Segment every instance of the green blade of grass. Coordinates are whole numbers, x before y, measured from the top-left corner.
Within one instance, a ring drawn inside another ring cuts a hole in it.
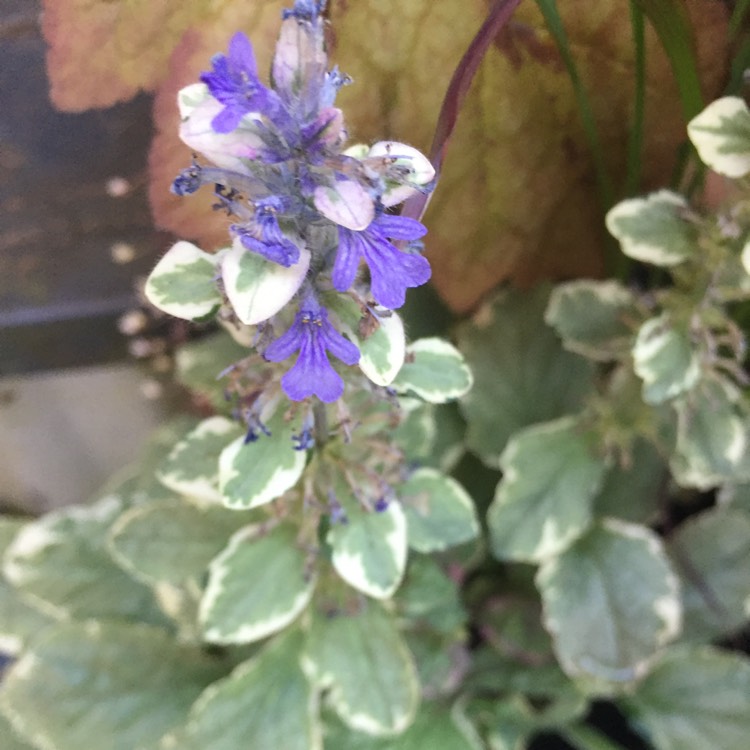
[[[589,98],[580,76],[571,51],[567,35],[557,8],[555,0],[536,0],[545,20],[547,27],[555,41],[568,73],[575,95],[582,123],[594,164],[598,189],[602,207],[605,211],[615,203],[615,192],[607,169],[602,146]]]
[[[740,30],[746,15],[750,7],[750,0],[737,0],[732,13],[729,24],[730,37],[735,37]]]
[[[689,121],[703,109],[704,101],[701,87],[690,19],[682,0],[635,0],[654,28],[669,59],[677,84],[685,120]]]
[[[630,1],[631,20],[633,36],[635,67],[633,118],[629,135],[627,150],[627,166],[624,192],[626,196],[634,194],[638,189],[640,183],[642,163],[641,159],[644,133],[646,61],[645,44],[645,22],[643,12],[634,0]]]

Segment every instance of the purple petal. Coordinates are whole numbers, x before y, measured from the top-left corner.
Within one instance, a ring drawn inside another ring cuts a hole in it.
[[[295,364],[281,379],[281,385],[290,399],[298,401],[313,395],[317,396],[320,400],[328,403],[338,400],[343,393],[344,387],[343,381],[333,368],[327,358],[322,342],[315,341],[310,337],[305,339],[301,348],[299,356]]]
[[[359,362],[360,354],[358,347],[347,339],[333,327],[333,325],[324,319],[318,336],[321,338],[325,348],[327,350],[345,364],[349,365],[353,365]]]
[[[232,132],[238,127],[244,113],[229,105],[227,105],[220,113],[215,116],[211,122],[211,127],[216,133],[225,134]]]
[[[257,77],[257,67],[252,44],[247,36],[241,32],[238,32],[233,35],[229,45],[229,58],[234,68],[238,71],[243,71],[253,77]]]
[[[404,305],[406,289],[420,286],[428,281],[431,275],[431,269],[428,261],[421,255],[399,251],[394,245],[381,239],[367,238],[371,240],[365,244],[364,253],[366,261],[370,269],[372,295],[379,304],[389,309],[396,309]]]
[[[332,274],[332,282],[335,289],[340,292],[347,291],[354,283],[360,259],[363,253],[362,242],[358,233],[339,227],[339,242]]]
[[[302,325],[296,320],[288,330],[269,345],[262,354],[267,361],[278,362],[285,360],[302,347],[305,336]]]
[[[382,233],[384,237],[400,240],[415,240],[424,236],[427,232],[426,227],[420,222],[411,218],[386,214],[382,214],[373,223],[371,227]]]

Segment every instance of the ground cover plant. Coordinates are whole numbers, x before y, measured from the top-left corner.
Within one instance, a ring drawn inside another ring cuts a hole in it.
[[[141,459],[89,501],[35,519],[1,518],[0,646],[15,658],[0,684],[0,730],[8,748],[145,750],[267,748],[345,750],[514,750],[521,748],[741,750],[750,730],[750,664],[746,652],[750,597],[750,429],[746,341],[750,306],[750,112],[741,95],[747,5],[658,2],[441,4],[257,3],[84,4],[49,0],[46,19],[56,102],[70,109],[100,106],[158,86],[152,182],[156,218],[179,235],[145,282],[144,297],[163,314],[195,323],[196,336],[174,351],[175,377],[191,393],[193,409],[154,434]],[[119,39],[119,57],[87,36],[72,50],[63,43],[71,24],[92,17],[98,30]],[[442,90],[422,91],[425,59],[452,70]],[[110,87],[76,76],[82,59],[109,72]],[[624,79],[613,93],[608,69]],[[443,300],[424,291],[431,278]],[[348,50],[358,75],[346,75]],[[433,144],[420,144],[437,121]]]

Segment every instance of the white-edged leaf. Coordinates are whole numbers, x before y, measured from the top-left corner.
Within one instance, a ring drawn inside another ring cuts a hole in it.
[[[430,468],[422,468],[414,472],[400,488],[398,492],[406,515],[407,522],[409,546],[422,553],[445,550],[450,547],[476,538],[479,532],[479,526],[473,501],[466,491],[456,480]]]
[[[235,239],[231,249],[224,255],[221,266],[221,272],[226,294],[239,320],[246,325],[254,325],[268,319],[285,307],[299,289],[305,278],[310,264],[311,253],[304,247],[300,247],[300,257],[298,262],[290,267],[285,267],[265,259],[261,255],[247,250],[242,244],[240,239]]]
[[[696,148],[702,161],[714,171],[732,178],[739,178],[750,172],[750,112],[745,102],[740,97],[723,97],[711,103],[698,115],[688,123],[688,136]]]
[[[730,634],[743,626],[750,618],[750,514],[730,508],[715,508],[693,517],[681,524],[669,540],[668,550],[682,579],[683,623],[683,637],[693,641],[707,641]]]
[[[219,488],[219,457],[222,451],[228,444],[244,434],[236,423],[222,416],[214,416],[203,421],[173,448],[169,455],[159,468],[157,475],[160,481],[171,490],[207,504],[222,504],[222,494]]]
[[[403,510],[398,502],[391,502],[383,512],[359,512],[350,514],[346,523],[333,526],[329,531],[328,540],[333,549],[332,562],[339,575],[353,587],[374,598],[382,599],[390,597],[399,586],[405,570],[407,555],[407,521]]]
[[[201,602],[199,617],[206,640],[215,643],[250,643],[266,637],[286,627],[305,609],[313,593],[315,582],[314,578],[306,573],[306,554],[295,544],[296,529],[285,523],[264,536],[253,526],[236,533],[224,550],[211,562],[207,587]]]
[[[171,247],[158,263],[149,276],[145,286],[144,293],[150,302],[163,311],[176,317],[191,320],[204,318],[219,308],[222,301],[216,282],[218,256],[206,253],[192,243],[185,241],[179,241]]]
[[[701,361],[700,352],[693,347],[688,332],[673,324],[668,315],[664,314],[658,317],[647,320],[639,330],[632,350],[635,373],[644,381],[643,390],[643,399],[649,404],[659,404],[694,388],[701,376]]]
[[[207,85],[202,83],[194,83],[178,91],[178,104],[181,120],[179,130],[179,138],[194,151],[203,155],[212,163],[221,168],[247,174],[247,162],[256,158],[266,149],[259,126],[260,115],[253,113],[245,115],[234,130],[228,133],[217,133],[212,126],[213,119],[224,109],[224,105],[210,95]]]
[[[52,628],[6,672],[0,698],[0,705],[18,732],[40,748],[59,750],[81,750],[95,747],[110,750],[142,750],[153,747],[162,735],[184,722],[191,705],[205,687],[225,671],[221,661],[198,647],[181,644],[166,631],[141,624],[90,621],[59,623]]]
[[[360,231],[366,229],[375,218],[375,206],[372,198],[364,187],[357,180],[343,179],[335,182],[331,185],[320,185],[314,190],[313,200],[318,211],[324,216],[336,224],[351,230]]]
[[[359,347],[361,356],[358,364],[363,373],[376,385],[385,386],[390,385],[403,365],[406,352],[406,342],[403,321],[394,311],[376,317],[376,327],[365,336],[360,331],[360,324],[362,313],[358,304],[349,297],[337,294],[326,296],[325,301],[327,307],[336,315],[340,327]]]
[[[71,506],[48,514],[22,528],[10,545],[6,553],[4,571],[9,581],[24,595],[45,611],[56,617],[136,619],[160,623],[164,621],[156,608],[152,593],[149,588],[127,575],[112,559],[106,547],[106,535],[112,523],[122,510],[121,503],[113,497],[108,497],[90,506]]]
[[[279,408],[267,424],[270,435],[261,434],[254,442],[245,443],[245,438],[241,437],[231,443],[222,451],[219,461],[219,481],[224,504],[232,509],[248,509],[260,506],[277,498],[296,484],[304,469],[307,456],[306,451],[294,450],[292,439],[295,430],[294,423],[284,421],[284,410]]]
[[[237,750],[244,748],[255,750],[323,750],[322,735],[318,715],[318,697],[299,666],[299,654],[301,647],[301,636],[297,631],[273,640],[255,657],[239,666],[227,677],[209,686],[192,707],[186,730],[179,734],[179,742],[175,745],[182,750]]]
[[[639,686],[637,691],[626,703],[630,716],[652,737],[654,746],[661,750],[741,750],[746,747],[750,729],[750,660],[745,656],[705,646],[670,648],[663,656]]]
[[[354,614],[339,612],[327,617],[315,617],[309,631],[303,661],[305,671],[316,686],[322,689],[330,688],[329,700],[331,705],[343,721],[354,730],[373,735],[395,734],[404,730],[413,720],[419,701],[419,684],[415,667],[408,649],[397,629],[393,618],[376,603],[367,602]]]
[[[474,386],[460,402],[461,410],[468,423],[466,438],[467,446],[488,465],[497,469],[499,457],[512,434],[525,427],[577,412],[592,387],[593,366],[588,360],[564,349],[555,331],[544,322],[543,316],[548,303],[549,287],[541,285],[531,290],[504,290],[481,308],[471,321],[459,329],[458,342],[474,375]]]
[[[698,249],[696,241],[697,229],[682,215],[688,208],[686,200],[678,194],[666,190],[662,190],[642,198],[627,199],[614,206],[606,215],[606,225],[610,233],[620,241],[623,253],[633,259],[659,266],[674,266],[696,256]]]
[[[391,385],[400,393],[412,392],[430,403],[440,404],[463,396],[471,389],[473,382],[472,373],[463,356],[453,345],[442,339],[434,337],[420,339],[408,345],[406,351],[406,361]]]
[[[704,378],[702,382],[688,394],[674,402],[678,417],[676,445],[670,465],[676,481],[683,486],[694,487],[706,490],[728,481],[741,482],[750,479],[750,446],[747,417],[741,397],[735,388],[728,382],[714,378]]]
[[[227,510],[224,506],[200,508],[179,498],[130,509],[117,519],[109,534],[109,547],[116,560],[133,575],[149,584],[166,583],[181,585],[188,580],[201,581],[211,560],[225,547],[230,538],[243,524],[251,521],[253,514]]]
[[[599,361],[617,359],[629,353],[634,323],[641,318],[632,292],[616,281],[595,281],[582,279],[562,284],[553,289],[545,314],[545,322],[554,328],[560,336],[566,349]]]
[[[601,483],[606,467],[604,463],[593,454],[589,439],[572,417],[564,417],[558,420],[526,428],[512,437],[500,459],[504,475],[499,484],[487,515],[492,551],[496,558],[530,562],[538,562],[560,553],[585,531],[591,521],[593,499]]]
[[[561,555],[544,561],[537,575],[537,584],[542,595],[544,621],[553,638],[558,659],[564,670],[572,677],[586,678],[601,687],[629,683],[643,675],[659,649],[679,633],[681,617],[678,581],[670,566],[658,537],[645,526],[630,524],[614,519],[603,519]]]
[[[400,179],[396,182],[391,182],[386,178],[386,189],[381,197],[381,202],[387,207],[396,205],[417,194],[421,186],[425,186],[433,180],[436,173],[434,167],[427,157],[415,148],[399,142],[391,141],[382,141],[374,144],[370,148],[367,154],[368,158],[377,160],[385,158],[394,170],[398,171]]]

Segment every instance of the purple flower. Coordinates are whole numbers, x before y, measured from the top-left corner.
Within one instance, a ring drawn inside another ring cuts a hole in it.
[[[382,214],[374,219],[366,229],[359,231],[338,227],[339,243],[332,276],[333,286],[340,292],[348,290],[353,284],[361,256],[365,259],[370,270],[372,295],[378,304],[389,309],[395,309],[404,305],[406,289],[419,286],[427,282],[431,275],[430,265],[422,255],[400,251],[389,239],[413,241],[425,235],[426,229],[421,223],[411,218]]]
[[[243,116],[252,112],[259,112],[271,118],[277,113],[279,106],[278,96],[262,84],[257,77],[257,68],[252,45],[247,37],[241,32],[237,32],[230,41],[228,57],[220,53],[211,58],[213,71],[201,73],[200,80],[207,85],[212,96],[225,106],[223,110],[213,118],[211,125],[216,133],[229,133],[237,128]]]
[[[284,209],[284,201],[275,195],[255,201],[255,217],[246,225],[232,225],[231,229],[240,239],[242,244],[246,249],[259,254],[269,260],[285,267],[290,267],[298,262],[300,257],[299,248],[283,234],[277,220],[277,213]]]
[[[359,349],[339,333],[327,319],[327,311],[316,302],[309,299],[297,314],[293,325],[264,351],[264,358],[276,363],[286,359],[299,349],[299,355],[294,365],[281,379],[282,387],[291,400],[300,401],[314,394],[323,402],[334,402],[341,397],[344,387],[343,380],[333,368],[328,359],[328,351],[347,365],[354,365],[359,361],[360,355]]]

